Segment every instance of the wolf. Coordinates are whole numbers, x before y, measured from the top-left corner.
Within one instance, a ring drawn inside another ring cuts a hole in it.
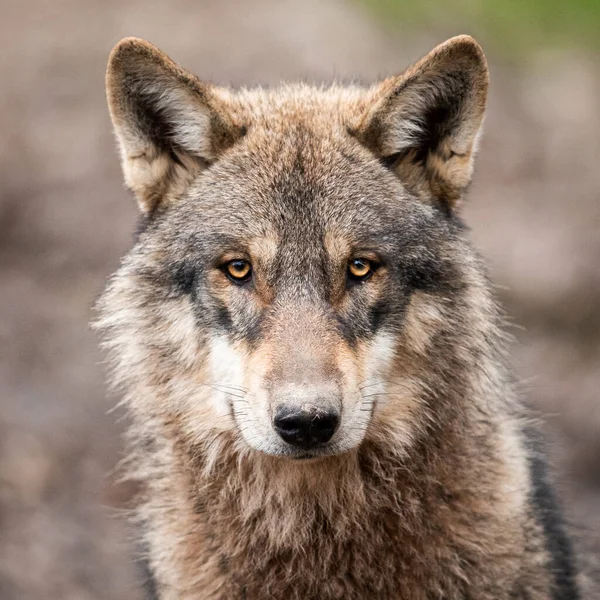
[[[149,595],[159,599],[284,600],[578,600],[578,573],[569,537],[547,476],[543,454],[507,367],[507,334],[483,264],[459,215],[472,172],[487,97],[488,67],[480,46],[469,36],[457,36],[440,45],[404,72],[369,86],[287,84],[271,89],[226,89],[200,80],[146,41],[127,37],[112,50],[107,71],[107,93],[126,183],[136,197],[142,217],[136,241],[98,303],[97,327],[102,330],[114,384],[121,391],[129,417],[127,473],[140,487],[135,516],[147,565]]]

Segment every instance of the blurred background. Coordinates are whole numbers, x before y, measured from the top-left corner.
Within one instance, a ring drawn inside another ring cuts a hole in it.
[[[517,337],[513,354],[524,397],[545,425],[563,504],[580,537],[584,555],[589,562],[600,549],[600,0],[419,0],[252,0],[169,0],[2,0],[0,39],[0,599],[141,599],[126,523],[120,518],[130,499],[131,489],[115,481],[114,468],[121,455],[119,414],[107,414],[117,399],[107,399],[98,342],[88,327],[93,301],[131,243],[137,214],[134,201],[124,189],[105,102],[103,74],[110,49],[121,37],[133,35],[148,39],[203,78],[226,84],[271,84],[283,79],[370,81],[397,72],[452,34],[471,33],[483,44],[491,64],[492,83],[487,122],[474,181],[464,215],[476,243],[488,260]]]

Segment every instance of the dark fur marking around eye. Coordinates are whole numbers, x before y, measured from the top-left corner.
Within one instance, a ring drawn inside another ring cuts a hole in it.
[[[211,312],[210,316],[204,315],[213,321],[213,324],[219,328],[227,335],[235,339],[242,340],[252,347],[261,339],[262,329],[262,318],[256,315],[246,316],[240,314],[232,315],[229,309],[225,304],[218,302]]]
[[[361,328],[356,325],[352,320],[352,317],[343,317],[342,315],[336,314],[337,329],[344,340],[352,347],[355,347],[358,337],[364,337],[365,332],[361,332]]]
[[[403,288],[406,295],[415,291],[436,292],[445,289],[452,274],[448,271],[452,269],[450,264],[443,260],[435,248],[437,243],[432,238],[424,246],[408,244],[405,250],[391,265],[391,274]],[[424,222],[422,229],[427,229],[428,225]]]
[[[442,266],[440,262],[433,260],[429,260],[421,262],[402,264],[402,275],[404,283],[409,290],[430,291],[434,291],[438,286],[441,280]]]
[[[214,313],[215,317],[215,321],[218,326],[227,332],[231,331],[233,327],[232,319],[227,308],[224,304],[219,303],[216,308]]]
[[[252,347],[256,346],[257,342],[262,338],[262,326],[263,320],[261,317],[255,316],[251,320],[244,324],[243,329],[239,332],[239,337],[243,338],[244,341]]]
[[[387,324],[389,315],[394,314],[403,313],[403,306],[401,306],[399,312],[397,308],[390,306],[388,298],[385,298],[370,307],[360,307],[356,308],[348,314],[343,316],[338,314],[336,318],[339,333],[350,346],[354,347],[359,339],[370,339],[382,327]]]
[[[182,262],[175,265],[174,266],[171,271],[171,279],[175,290],[181,294],[187,294],[194,295],[197,273],[195,266],[186,262]]]
[[[378,303],[371,307],[370,312],[370,322],[372,333],[375,334],[381,327],[386,317],[389,313],[389,307],[387,306],[387,302],[383,301]]]

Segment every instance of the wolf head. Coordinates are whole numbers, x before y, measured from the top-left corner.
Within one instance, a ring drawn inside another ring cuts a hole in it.
[[[126,183],[136,196],[144,219],[139,238],[100,302],[101,321],[114,354],[116,379],[126,388],[131,409],[141,418],[172,424],[193,445],[224,434],[240,448],[297,459],[344,453],[358,447],[365,438],[390,435],[399,449],[407,446],[445,411],[457,410],[443,400],[474,385],[464,365],[485,364],[491,303],[479,263],[465,238],[457,210],[469,181],[487,94],[487,68],[483,52],[472,38],[460,35],[439,46],[412,67],[369,88],[286,86],[271,90],[232,91],[202,82],[148,43],[131,37],[118,44],[111,54],[107,75],[108,101],[120,149]]]

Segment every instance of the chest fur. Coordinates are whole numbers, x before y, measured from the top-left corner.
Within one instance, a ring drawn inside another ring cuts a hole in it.
[[[163,551],[163,560],[156,558],[153,568],[165,591],[160,598],[218,599],[357,600],[372,598],[395,600],[447,600],[521,598],[540,599],[549,597],[545,555],[534,519],[523,510],[505,519],[488,476],[481,476],[479,488],[472,489],[470,485],[451,485],[437,477],[426,477],[417,484],[402,475],[398,465],[377,466],[358,461],[340,474],[339,469],[321,481],[312,477],[301,479],[276,470],[267,473],[250,468],[243,474],[233,468],[224,479],[188,478],[168,487],[175,505],[168,511],[163,504],[154,514],[162,516],[148,522]]]

